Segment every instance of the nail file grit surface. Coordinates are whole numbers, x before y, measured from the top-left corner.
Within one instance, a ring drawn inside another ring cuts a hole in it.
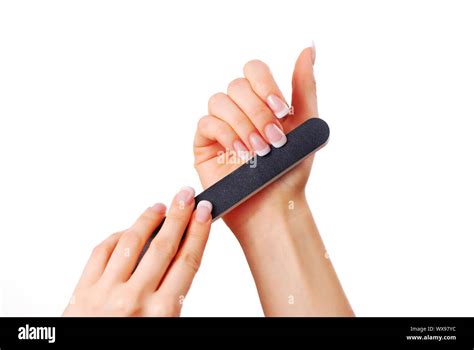
[[[261,190],[279,177],[287,172],[325,144],[329,137],[329,128],[326,122],[319,118],[311,118],[287,134],[287,142],[282,148],[276,148],[272,147],[271,152],[263,157],[257,156],[238,168],[228,175],[195,197],[195,205],[202,200],[207,200],[211,202],[213,206],[212,215],[213,222],[235,207]],[[144,248],[140,257],[141,258],[152,240],[162,226],[162,223],[153,233]]]

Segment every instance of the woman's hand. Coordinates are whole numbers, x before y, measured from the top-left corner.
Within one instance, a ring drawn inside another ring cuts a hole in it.
[[[282,147],[286,141],[286,134],[309,118],[318,116],[315,83],[313,68],[315,57],[314,48],[309,47],[301,52],[294,69],[292,103],[294,114],[288,115],[290,110],[267,65],[259,60],[250,61],[244,67],[244,77],[233,80],[228,86],[227,93],[217,93],[209,99],[208,114],[199,121],[194,143],[195,167],[199,175],[203,187],[207,188],[240,166],[239,156],[245,160],[254,153],[264,155],[270,152],[270,143],[275,147]],[[242,204],[223,218],[240,240],[248,231],[241,226],[250,222],[259,221],[262,208],[275,215],[275,204],[288,206],[288,202],[301,201],[304,196],[304,190],[312,165],[313,157],[309,157],[290,172],[279,179]]]
[[[264,313],[268,316],[352,316],[353,312],[336,275],[317,228],[305,197],[305,186],[310,173],[313,157],[309,157],[289,172],[224,216],[225,222],[234,233],[242,246],[257,286]],[[236,161],[235,152],[246,158],[245,151],[252,151],[263,156],[270,151],[269,143],[278,148],[284,145],[287,133],[309,118],[318,116],[315,79],[313,74],[314,48],[305,48],[296,63],[293,75],[292,103],[295,115],[288,115],[289,109],[267,66],[259,61],[251,61],[244,66],[244,78],[238,78],[229,84],[227,94],[221,93],[212,96],[209,102],[209,115],[200,120],[194,143],[195,166],[205,189],[242,164]]]
[[[185,186],[175,197],[161,229],[154,239],[140,262],[136,265],[146,242],[156,227],[165,219],[166,206],[159,203],[147,209],[129,229],[112,235],[94,249],[75,290],[70,303],[64,312],[65,316],[179,316],[183,302],[198,269],[209,234],[211,222],[211,202],[200,201],[194,212],[194,189]],[[182,238],[186,230],[186,236]]]

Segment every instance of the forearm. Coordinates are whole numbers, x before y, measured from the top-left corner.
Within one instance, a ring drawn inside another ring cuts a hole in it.
[[[242,246],[255,280],[264,312],[268,316],[353,316],[352,310],[341,286],[331,262],[327,257],[325,248],[304,195],[301,195],[290,202],[284,198],[280,198],[273,203],[271,208],[265,208],[255,213],[250,219],[236,227],[232,228]]]

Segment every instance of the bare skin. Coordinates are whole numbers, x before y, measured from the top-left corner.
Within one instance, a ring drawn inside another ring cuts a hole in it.
[[[194,190],[184,187],[175,197],[167,215],[165,205],[159,203],[147,209],[129,229],[112,235],[94,249],[75,290],[70,303],[64,312],[63,316],[179,316],[186,295],[199,266],[208,237],[211,223],[211,204],[201,202],[194,212]],[[167,219],[142,259],[135,269],[140,254],[148,237],[163,220],[166,214]],[[187,225],[186,237],[181,241]]]
[[[184,187],[175,197],[167,214],[165,205],[159,203],[147,209],[129,229],[112,235],[95,248],[75,289],[71,302],[64,312],[64,316],[179,316],[183,302],[199,266],[210,230],[212,203],[202,201],[194,212],[194,190]],[[264,313],[268,316],[354,316],[326,252],[305,196],[305,188],[313,160],[312,156],[275,182],[225,216],[224,220],[237,237],[245,253],[256,283]],[[281,148],[286,140],[284,135],[310,117],[317,117],[316,87],[313,74],[314,50],[307,48],[299,56],[294,70],[292,103],[296,114],[278,120],[274,115],[282,116],[288,112],[287,105],[267,66],[261,61],[251,61],[244,66],[244,77],[232,81],[226,94],[216,94],[209,100],[209,115],[200,120],[194,143],[195,165],[205,189],[238,167],[239,164],[223,163],[218,159],[222,152],[244,151],[264,153],[269,151],[268,143]],[[167,215],[167,219],[137,267],[138,258],[148,237]],[[182,239],[187,226],[186,237]]]
[[[239,240],[251,269],[259,294],[264,313],[268,316],[354,316],[353,312],[325,250],[322,240],[305,197],[305,188],[311,169],[314,157],[310,157],[288,173],[236,208],[223,218]],[[278,133],[287,133],[311,117],[318,117],[316,90],[313,68],[315,57],[314,48],[309,47],[302,51],[295,65],[293,80],[292,105],[295,115],[288,115],[284,106],[288,105],[265,63],[254,59],[244,66],[244,77],[233,80],[228,87],[227,93],[219,93],[212,96],[209,101],[208,115],[200,119],[196,133],[194,145],[195,165],[203,187],[207,188],[241,165],[234,162],[222,162],[219,158],[223,151],[234,155],[243,149],[258,154],[268,152],[268,143],[280,148],[286,139]]]

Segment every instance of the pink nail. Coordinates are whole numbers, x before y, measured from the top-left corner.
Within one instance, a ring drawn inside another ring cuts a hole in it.
[[[176,196],[177,201],[180,203],[182,203],[188,205],[192,203],[194,196],[195,192],[193,188],[188,186],[184,186]]]
[[[211,217],[212,207],[212,203],[208,201],[204,200],[203,200],[198,203],[196,211],[196,220],[203,223],[208,221]]]
[[[265,127],[264,131],[266,136],[271,143],[275,148],[279,148],[283,146],[287,141],[287,137],[286,136],[283,132],[276,124],[272,123],[270,123]]]
[[[267,98],[267,102],[269,106],[272,110],[277,118],[282,118],[286,116],[289,112],[290,110],[289,108],[284,101],[277,96],[275,95],[269,95]]]
[[[311,46],[311,57],[313,66],[314,66],[316,57],[316,52],[315,45],[314,41],[312,41]]]
[[[254,132],[252,132],[249,137],[250,143],[252,147],[259,156],[264,156],[270,152],[271,151],[270,147],[258,133]]]
[[[246,146],[239,140],[237,140],[233,142],[234,149],[239,157],[244,161],[246,162],[249,158],[250,160],[250,153]]]
[[[150,208],[154,211],[160,214],[162,214],[166,212],[166,206],[164,204],[160,203],[156,203]]]

